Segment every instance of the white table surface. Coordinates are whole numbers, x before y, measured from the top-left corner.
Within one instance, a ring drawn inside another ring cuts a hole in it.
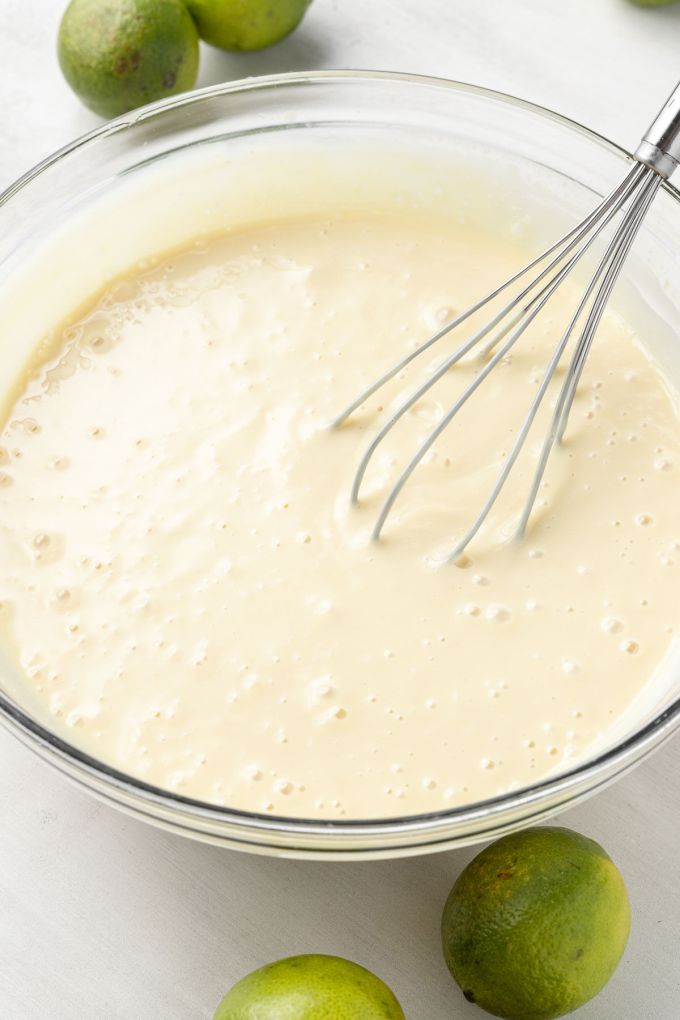
[[[208,1020],[222,993],[240,976],[265,962],[296,952],[329,952],[351,957],[379,973],[396,991],[410,1020],[481,1020],[485,1014],[465,1002],[449,978],[441,958],[438,931],[440,912],[449,887],[474,851],[460,851],[400,862],[331,864],[262,859],[196,844],[131,820],[74,789],[5,733],[0,734],[0,1019],[9,1020]],[[641,10],[622,0],[315,0],[302,29],[270,52],[245,57],[204,51],[200,85],[260,73],[333,67],[386,68],[448,76],[497,88],[537,101],[582,121],[631,148],[675,81],[680,65],[680,8]],[[633,932],[623,963],[605,993],[576,1014],[580,1020],[678,1020],[680,1016],[680,737],[611,789],[562,817],[565,823],[601,841],[617,861],[627,881],[633,904]],[[0,188],[50,151],[99,122],[76,101],[61,78],[54,53],[57,24],[67,0],[0,0]]]

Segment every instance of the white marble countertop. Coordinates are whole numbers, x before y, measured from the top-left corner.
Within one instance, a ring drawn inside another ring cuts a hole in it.
[[[450,981],[440,955],[438,928],[441,908],[450,886],[473,850],[399,862],[338,864],[259,859],[193,843],[128,819],[70,786],[4,732],[0,734],[0,1017],[13,1020],[208,1020],[222,993],[242,974],[275,958],[297,952],[329,952],[351,957],[379,973],[398,993],[409,1020],[481,1020],[485,1014],[466,1003]],[[200,84],[263,73],[333,67],[385,68],[443,75],[497,88],[548,105],[631,147],[677,78],[680,47],[680,6],[657,10],[640,9],[620,0],[323,0],[315,0],[303,27],[289,40],[268,52],[246,58],[205,51]],[[680,737],[607,792],[562,817],[563,822],[597,839],[612,853],[626,878],[633,903],[633,933],[623,963],[605,993],[574,1015],[583,1020],[677,1020],[680,1016],[680,873],[676,864],[680,824]],[[0,188],[54,148],[99,123],[77,101],[61,79],[54,54],[57,23],[67,0],[0,0],[2,15],[0,77]]]

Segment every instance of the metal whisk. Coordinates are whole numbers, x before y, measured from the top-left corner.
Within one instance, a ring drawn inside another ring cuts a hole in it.
[[[564,435],[577,387],[597,329],[616,280],[647,211],[661,183],[672,175],[680,162],[680,83],[644,136],[635,153],[633,166],[620,184],[588,216],[534,260],[446,324],[372,383],[333,420],[332,428],[343,424],[367,399],[410,364],[499,295],[517,284],[517,291],[491,319],[473,333],[437,366],[430,376],[405,399],[372,439],[357,468],[351,491],[352,502],[357,504],[366,470],[379,445],[408,410],[458,362],[475,349],[482,358],[494,351],[459,397],[421,443],[392,486],[379,512],[371,537],[378,539],[400,492],[429,449],[497,365],[505,357],[609,223],[623,210],[622,216],[546,368],[538,390],[488,498],[473,523],[447,559],[458,559],[484,523],[520,454],[550,384],[579,321],[583,323],[561,387],[517,530],[518,537],[524,534],[551,452]]]

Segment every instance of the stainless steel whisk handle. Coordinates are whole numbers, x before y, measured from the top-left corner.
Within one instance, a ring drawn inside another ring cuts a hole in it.
[[[680,164],[680,82],[644,135],[634,155],[637,160],[649,166],[665,179],[669,179]]]

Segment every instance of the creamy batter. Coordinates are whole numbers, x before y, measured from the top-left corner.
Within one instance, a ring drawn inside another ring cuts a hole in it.
[[[380,449],[368,474],[361,506],[349,507],[348,490],[360,454],[385,415],[454,342],[450,340],[372,400],[340,430],[328,431],[327,422],[368,382],[526,257],[518,246],[405,211],[392,217],[346,214],[267,224],[197,243],[173,256],[149,260],[112,284],[36,358],[10,399],[0,441],[0,635],[52,727],[92,755],[149,783],[206,801],[260,812],[324,818],[387,816],[438,810],[530,784],[603,746],[643,701],[652,678],[669,656],[680,621],[680,424],[667,384],[628,326],[609,311],[584,375],[565,443],[552,460],[526,540],[509,541],[539,449],[544,417],[487,526],[458,565],[438,562],[474,518],[503,460],[574,297],[568,290],[496,372],[411,478],[378,544],[367,537],[390,480],[478,366],[460,366],[414,409]]]

